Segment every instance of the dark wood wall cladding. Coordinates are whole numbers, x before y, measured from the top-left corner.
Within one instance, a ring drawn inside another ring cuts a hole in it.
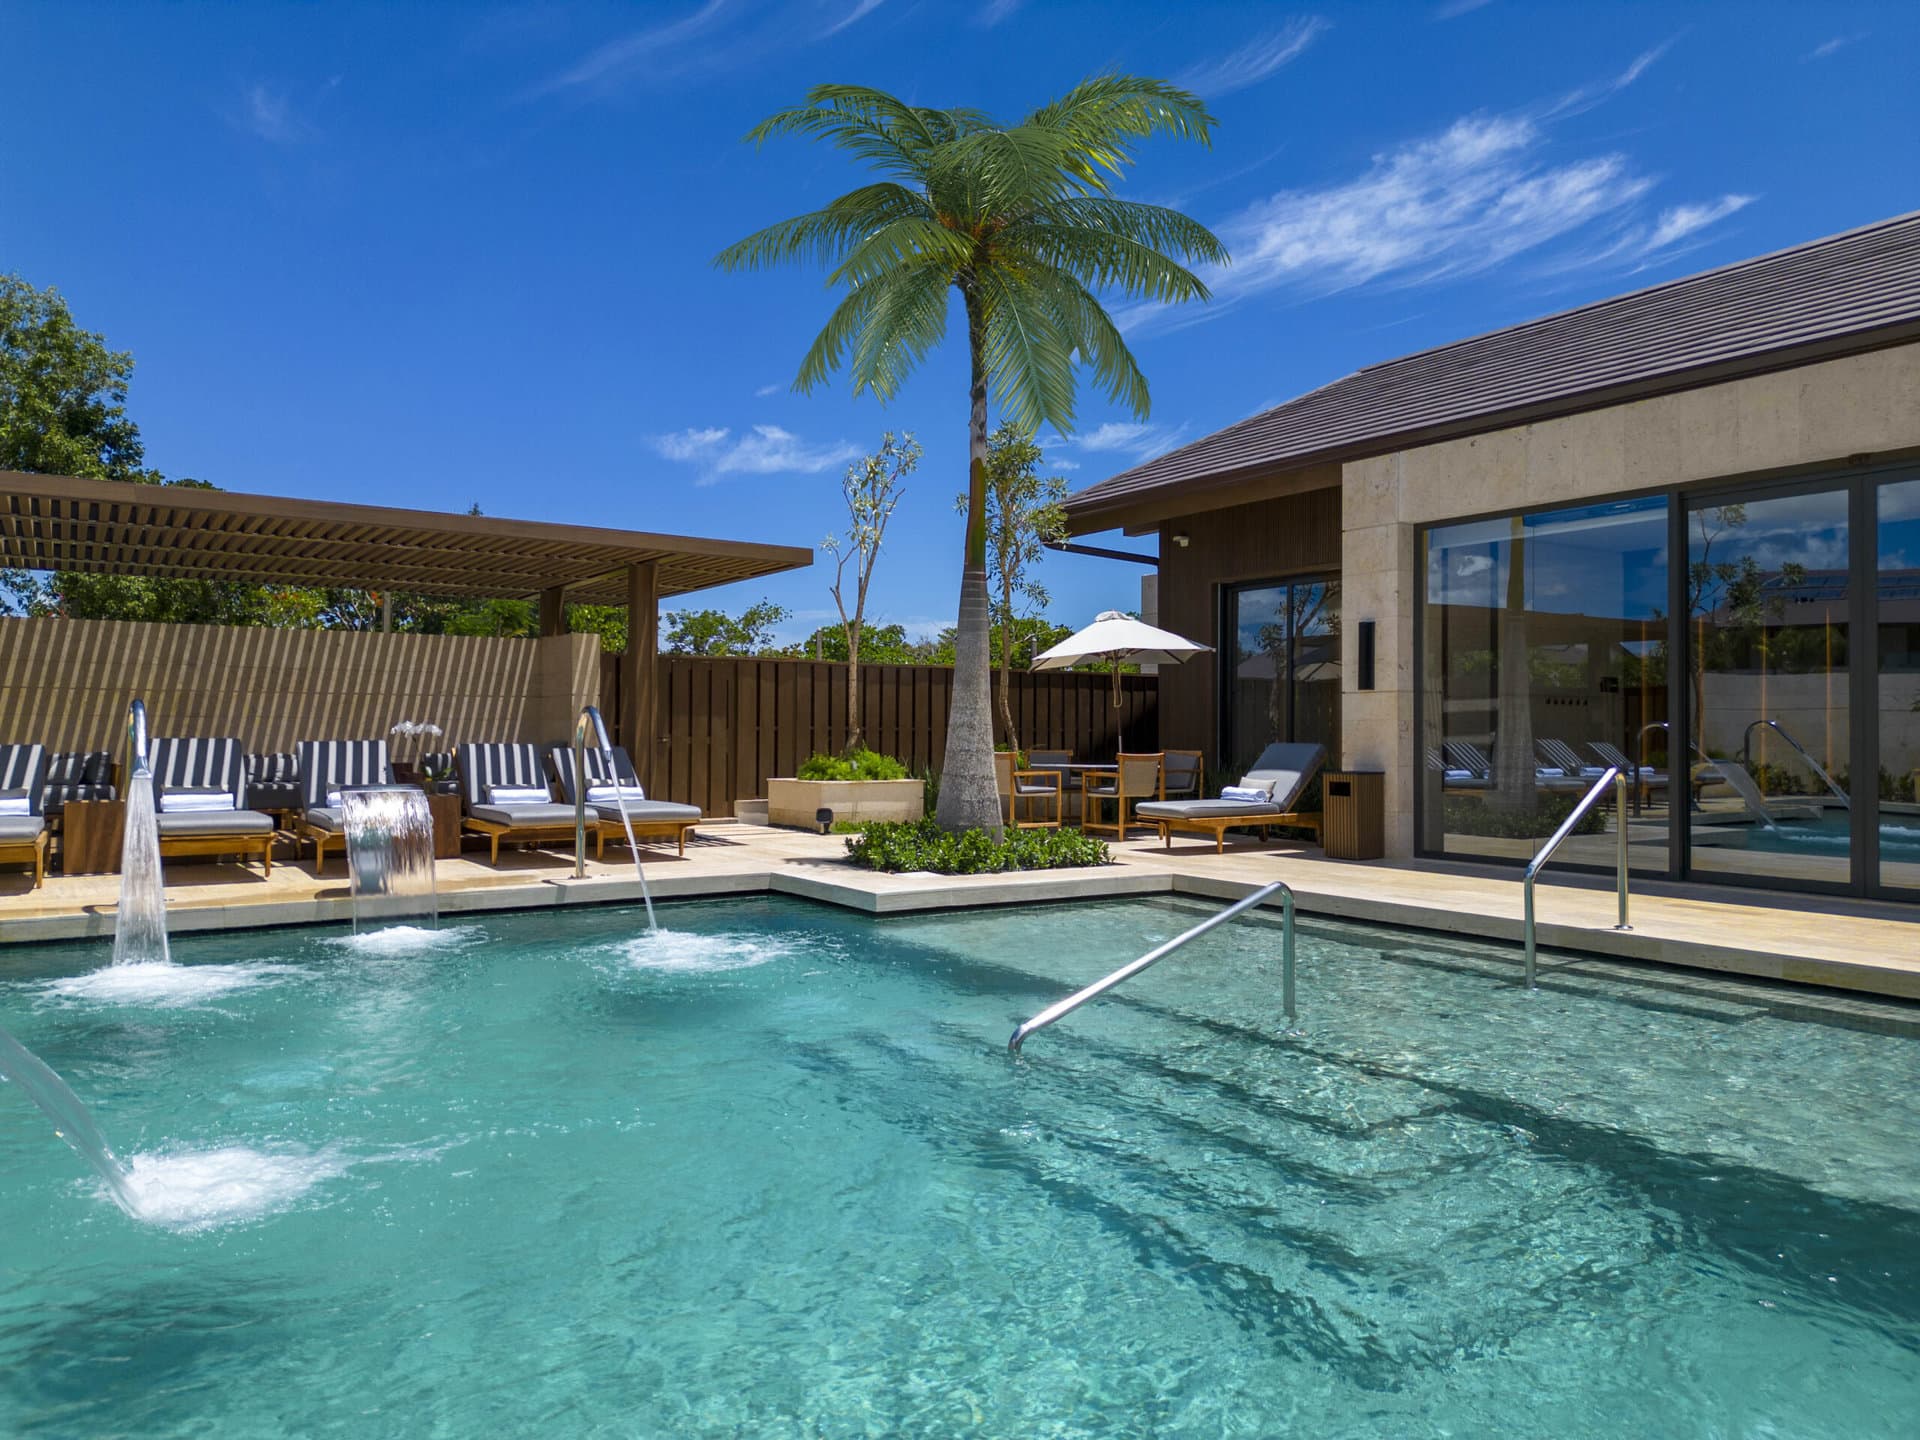
[[[1341,493],[1337,484],[1295,495],[1191,515],[1163,523],[1160,529],[1159,625],[1183,636],[1220,648],[1220,586],[1318,572],[1337,572],[1341,562]],[[1164,746],[1202,750],[1210,767],[1217,762],[1217,656],[1205,653],[1177,666],[1160,668],[1160,739]],[[1184,548],[1172,539],[1177,533],[1189,537]]]

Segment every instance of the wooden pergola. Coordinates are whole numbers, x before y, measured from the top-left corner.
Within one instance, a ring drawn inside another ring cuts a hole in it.
[[[629,737],[650,732],[653,711],[658,604],[665,597],[808,566],[813,553],[807,548],[248,494],[188,487],[147,485],[0,470],[0,567],[414,593],[433,596],[537,601],[541,635],[563,634],[568,601],[628,606],[630,639],[622,662],[620,730]]]

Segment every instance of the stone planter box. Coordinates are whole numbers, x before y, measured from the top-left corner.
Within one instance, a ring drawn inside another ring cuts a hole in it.
[[[767,782],[768,821],[773,825],[817,829],[816,812],[822,809],[832,810],[835,822],[916,821],[924,816],[924,783],[918,778],[881,781],[815,781],[771,777]]]

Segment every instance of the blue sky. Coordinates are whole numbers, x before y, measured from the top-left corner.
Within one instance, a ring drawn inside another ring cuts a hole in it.
[[[244,490],[455,509],[814,545],[836,522],[840,471],[887,428],[915,430],[926,450],[874,582],[878,617],[930,632],[955,612],[965,458],[963,356],[951,342],[891,406],[851,398],[844,384],[801,398],[786,387],[831,302],[816,272],[722,276],[709,258],[759,225],[815,206],[859,181],[836,153],[790,141],[757,153],[738,136],[821,80],[875,83],[925,105],[968,104],[1016,117],[1090,73],[1116,68],[1170,77],[1199,90],[1221,121],[1214,148],[1156,147],[1123,194],[1182,206],[1222,234],[1235,258],[1204,310],[1126,316],[1155,401],[1144,424],[1084,394],[1078,433],[1049,439],[1049,457],[1079,486],[1371,362],[1903,212],[1920,204],[1920,6],[1884,4],[1377,3],[1310,7],[1029,0],[687,0],[639,5],[118,5],[0,3],[0,41],[13,58],[0,130],[0,268],[64,290],[80,319],[138,357],[132,404],[158,468]],[[1137,567],[1059,556],[1046,565],[1058,619],[1137,602]],[[794,636],[831,615],[820,566],[703,600],[736,608],[765,594],[795,610]]]

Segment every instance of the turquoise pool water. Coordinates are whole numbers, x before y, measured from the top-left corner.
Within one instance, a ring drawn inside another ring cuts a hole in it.
[[[1822,853],[1845,855],[1850,847],[1850,821],[1844,813],[1824,814],[1819,820],[1784,820],[1772,829],[1756,823],[1745,827],[1745,848],[1782,853]],[[1902,817],[1909,823],[1882,823],[1879,828],[1879,846],[1883,859],[1894,862],[1920,862],[1920,816]]]
[[[1867,1436],[1911,1434],[1920,1408],[1920,1158],[1912,1118],[1920,1049],[1909,1010],[1549,957],[1538,994],[1516,989],[1513,958],[1428,935],[1311,923],[1302,926],[1300,1034],[1280,1034],[1275,924],[1227,928],[1006,1055],[1013,1022],[1209,912],[1181,902],[1129,902],[874,921],[792,901],[666,907],[675,936],[649,944],[631,911],[492,917],[429,951],[308,931],[180,940],[174,953],[192,974],[89,978],[105,946],[0,952],[0,1021],[68,1077],[147,1188],[151,1219],[123,1216],[19,1096],[0,1086],[0,1435],[469,1436]]]

